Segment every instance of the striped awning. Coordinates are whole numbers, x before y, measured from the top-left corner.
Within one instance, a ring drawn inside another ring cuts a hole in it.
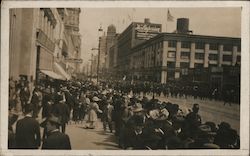
[[[55,62],[54,65],[55,65],[54,68],[55,66],[55,71],[60,73],[64,78],[65,76],[65,79],[70,80],[71,78],[71,77],[59,64]]]

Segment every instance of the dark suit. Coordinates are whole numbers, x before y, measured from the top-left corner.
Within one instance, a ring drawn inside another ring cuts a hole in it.
[[[31,103],[33,107],[33,117],[37,118],[39,111],[38,113],[39,109],[39,100],[40,102],[38,93],[33,92],[32,98],[31,99]]]
[[[44,140],[42,147],[42,149],[71,149],[70,139],[69,139],[68,135],[62,133],[58,131],[54,132],[52,132],[48,137],[48,138]]]
[[[19,149],[37,149],[40,145],[41,140],[40,135],[40,129],[38,121],[31,117],[27,117],[27,116],[22,119],[18,121],[17,120],[16,129],[16,147]]]
[[[52,109],[52,114],[53,114],[58,117],[59,117],[61,122],[62,127],[62,131],[64,134],[65,130],[65,126],[69,119],[69,114],[70,114],[68,106],[64,103],[58,103],[54,105]]]

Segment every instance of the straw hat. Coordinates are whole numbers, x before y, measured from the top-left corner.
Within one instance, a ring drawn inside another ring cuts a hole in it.
[[[140,112],[144,110],[142,107],[143,106],[139,103],[136,103],[134,107],[133,108],[133,112]]]
[[[97,97],[95,96],[91,99],[96,102],[100,101],[101,100]]]

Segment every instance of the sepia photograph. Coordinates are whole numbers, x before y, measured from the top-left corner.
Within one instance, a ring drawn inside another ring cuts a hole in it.
[[[95,7],[80,5],[69,6],[65,5],[56,7],[11,7],[5,10],[9,15],[6,22],[9,31],[5,40],[8,40],[8,51],[4,51],[8,69],[5,73],[9,82],[1,80],[1,84],[5,83],[8,89],[4,90],[6,98],[6,120],[7,126],[5,126],[7,151],[17,150],[34,152],[47,150],[56,151],[95,150],[121,151],[162,151],[184,151],[211,150],[222,151],[229,150],[233,151],[247,150],[243,144],[248,145],[245,138],[243,143],[241,139],[247,137],[243,121],[242,115],[242,105],[249,107],[249,95],[242,101],[243,94],[248,94],[241,76],[248,77],[242,66],[246,51],[242,50],[244,40],[242,34],[242,6],[208,7],[173,7],[165,5],[156,7],[139,7],[135,5],[124,7]],[[248,113],[246,108],[246,119],[249,123]]]

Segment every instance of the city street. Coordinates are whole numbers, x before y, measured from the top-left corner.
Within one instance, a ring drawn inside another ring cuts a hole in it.
[[[102,123],[99,119],[96,123],[96,129],[85,129],[86,122],[84,121],[81,123],[75,123],[72,121],[67,125],[66,130],[66,134],[68,134],[70,138],[71,144],[73,150],[119,150],[117,142],[117,138],[113,135],[115,134],[108,131],[105,132],[102,127]],[[223,102],[217,101],[205,101],[197,99],[195,100],[192,98],[185,99],[183,98],[179,99],[171,97],[167,98],[161,95],[160,97],[154,97],[162,101],[168,101],[172,103],[175,103],[179,105],[181,109],[188,111],[188,109],[191,109],[193,104],[196,103],[200,104],[200,114],[202,118],[203,123],[207,121],[213,121],[217,125],[223,121],[230,124],[232,128],[236,129],[239,134],[240,126],[239,122],[240,120],[240,107],[236,104],[232,104],[232,106],[226,105],[224,107]],[[42,122],[41,115],[42,109],[38,116],[38,122]],[[43,129],[41,129],[41,134],[43,133]],[[149,95],[146,97],[151,98],[151,96]],[[23,117],[21,116],[18,118],[20,119]]]
[[[71,141],[71,145],[73,150],[114,150],[119,149],[117,144],[116,143],[116,138],[114,135],[114,133],[110,133],[109,131],[105,132],[102,127],[102,122],[98,121],[96,124],[96,128],[94,129],[86,129],[84,128],[84,124],[85,122],[81,124],[77,124],[73,123],[74,124],[69,124],[66,129],[66,132],[69,136]]]
[[[249,103],[241,94],[241,83],[242,59],[241,42],[241,21],[242,8],[179,8],[126,7],[122,8],[82,8],[78,6],[67,8],[11,8],[7,10],[9,16],[9,41],[8,62],[2,63],[9,65],[8,82],[7,90],[9,114],[8,123],[8,149],[100,150],[143,149],[155,150],[166,149],[238,149],[242,148],[241,138],[246,136],[242,133],[246,126],[240,115],[245,116],[245,110],[241,112],[241,107]],[[107,127],[113,124],[112,134]]]
[[[234,104],[231,106],[223,106],[223,102],[215,101],[209,101],[195,100],[188,98],[187,100],[183,99],[178,99],[169,97],[168,100],[164,96],[159,97],[155,97],[162,101],[168,101],[172,103],[178,103],[181,109],[191,109],[193,103],[200,103],[200,114],[202,118],[202,122],[211,121],[218,125],[222,121],[230,123],[231,127],[235,129],[239,132],[240,128],[239,122],[240,120],[240,109],[239,105]],[[72,149],[87,149],[92,150],[90,149],[106,150],[110,149],[111,150],[119,149],[115,138],[114,133],[104,132],[102,128],[102,123],[98,120],[96,129],[84,129],[84,123],[80,124],[68,124],[66,132],[70,136],[72,147]]]

